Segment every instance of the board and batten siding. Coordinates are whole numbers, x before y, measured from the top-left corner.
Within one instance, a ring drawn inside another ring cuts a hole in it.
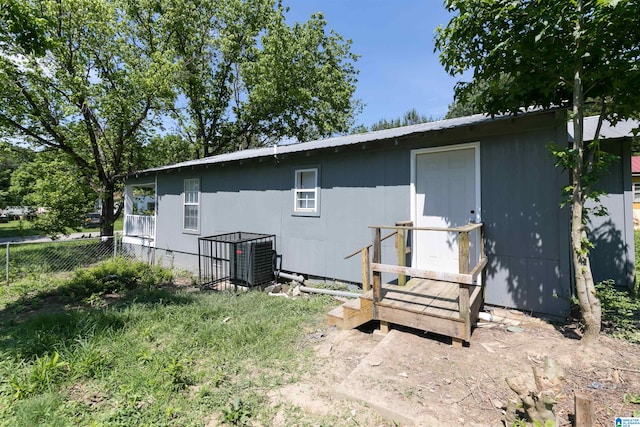
[[[560,316],[568,315],[572,281],[569,240],[569,209],[560,209],[560,191],[568,182],[568,176],[555,167],[546,145],[550,140],[561,143],[567,140],[565,115],[557,112],[547,112],[399,138],[328,149],[288,154],[277,158],[268,157],[156,172],[158,200],[156,247],[173,251],[198,253],[197,237],[237,231],[275,234],[283,270],[315,276],[355,282],[361,282],[361,261],[359,255],[344,261],[344,256],[371,243],[373,235],[369,225],[389,225],[410,219],[411,149],[480,142],[482,217],[485,229],[488,264],[486,291],[486,303]],[[295,169],[318,168],[319,212],[316,216],[299,215],[294,212]],[[198,235],[182,231],[183,183],[188,178],[200,178],[200,229]],[[613,230],[621,230],[627,255],[633,251],[633,241],[625,227],[626,217],[615,216],[612,221]],[[395,263],[395,251],[393,238],[383,242],[383,262]],[[594,261],[609,255],[595,250]],[[191,259],[193,267],[197,272],[197,259]]]

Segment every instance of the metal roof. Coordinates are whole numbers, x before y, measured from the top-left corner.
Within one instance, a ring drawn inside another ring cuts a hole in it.
[[[613,139],[630,137],[634,137],[633,130],[640,127],[640,121],[627,119],[619,122],[613,125],[608,121],[604,120],[600,133],[600,137],[604,139]],[[598,116],[591,116],[584,119],[584,140],[589,141],[593,140],[596,130],[598,122]],[[567,129],[569,137],[569,141],[573,141],[573,125],[570,120],[567,125]]]
[[[243,150],[159,167],[152,168],[131,173],[129,176],[189,167],[216,164],[272,156],[276,154],[285,154],[353,145],[376,141],[389,140],[441,130],[463,127],[491,121],[497,121],[512,118],[511,114],[492,117],[483,113],[470,116],[443,120],[365,133],[335,137],[331,138],[306,142]],[[640,125],[640,123],[632,120],[618,122],[614,127],[607,121],[602,127],[601,136],[608,138],[632,137],[632,130]],[[597,117],[586,117],[585,122],[585,140],[593,139],[597,122]],[[573,129],[570,122],[568,125],[569,140],[572,140]],[[531,111],[523,114],[534,114],[546,112],[540,109]]]
[[[502,120],[513,116],[499,116],[493,117],[482,114],[477,114],[470,116],[443,120],[359,134],[349,135],[300,143],[243,150],[175,164],[147,169],[129,174],[129,176],[141,173],[148,173],[188,167],[215,164],[271,156],[275,154],[285,154],[352,145],[375,141],[394,139],[417,134],[472,125],[484,122]]]

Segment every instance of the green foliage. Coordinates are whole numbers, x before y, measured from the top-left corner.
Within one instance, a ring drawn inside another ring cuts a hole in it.
[[[98,198],[97,194],[91,189],[90,184],[82,175],[77,166],[54,153],[44,152],[37,153],[33,161],[21,165],[13,174],[11,180],[11,191],[15,194],[20,194],[25,205],[30,206],[45,207],[46,211],[35,218],[34,227],[49,236],[54,238],[60,234],[66,234],[69,229],[76,231],[80,230],[84,223],[86,213],[92,211]]]
[[[628,403],[627,402],[635,404],[640,404],[640,393],[625,393],[623,397],[623,398],[624,403]]]
[[[28,220],[14,220],[7,223],[0,223],[0,238],[14,237],[17,242],[21,237],[38,236],[42,235],[41,230],[36,229],[33,222]],[[124,220],[121,216],[114,224],[114,231],[120,231],[123,229],[123,224]],[[80,231],[96,236],[96,228],[88,228],[84,227]],[[69,234],[74,230],[67,229],[64,234]],[[4,248],[4,245],[0,245],[0,248]]]
[[[22,201],[20,196],[10,191],[11,178],[13,173],[24,164],[30,162],[33,156],[33,151],[20,147],[15,147],[3,141],[0,141],[0,211],[7,206],[21,206],[26,205]]]
[[[175,358],[171,358],[166,365],[163,370],[169,377],[172,387],[177,390],[180,390],[185,388],[193,382],[191,380],[186,373],[186,366],[182,362]]]
[[[155,136],[150,138],[147,144],[144,145],[142,153],[143,157],[143,161],[142,168],[149,168],[173,164],[194,159],[196,154],[196,148],[187,140],[178,135],[166,135],[162,136]]]
[[[86,185],[103,200],[105,220],[104,232],[110,235],[114,209],[114,192],[118,191],[117,175],[138,169],[143,136],[151,120],[152,112],[159,113],[173,98],[171,73],[174,63],[166,43],[166,36],[158,31],[156,1],[131,2],[124,0],[111,1],[101,0],[29,0],[20,2],[38,24],[38,37],[33,39],[36,46],[14,37],[11,26],[0,25],[0,94],[0,133],[11,140],[27,142],[40,149],[53,150],[64,155],[58,160],[71,163],[73,176],[63,183]],[[46,60],[39,58],[44,52]]]
[[[170,281],[172,277],[170,271],[141,262],[133,262],[119,258],[106,261],[94,267],[76,270],[67,287],[68,294],[75,299],[87,298],[97,294],[114,293],[137,289],[149,289],[156,284]]]
[[[0,223],[0,237],[4,238],[9,237],[16,237],[16,240],[20,240],[17,238],[34,235],[38,235],[40,233],[33,228],[33,222],[26,220],[12,220],[6,223]]]
[[[579,69],[585,85],[584,99],[593,99],[606,106],[607,118],[622,118],[638,114],[640,101],[630,94],[638,90],[640,70],[632,59],[640,53],[640,34],[631,28],[637,28],[640,17],[640,5],[634,1],[619,2],[616,6],[595,1],[584,1],[581,11],[577,2],[546,0],[542,2],[530,0],[522,1],[495,0],[479,2],[471,0],[448,0],[446,4],[448,9],[455,14],[446,27],[437,29],[436,48],[441,51],[440,60],[449,74],[458,75],[469,69],[473,69],[473,81],[459,83],[456,87],[456,100],[472,105],[479,111],[493,114],[507,112],[517,113],[522,107],[571,105],[575,71]],[[583,23],[579,31],[574,28],[579,20]]]
[[[382,119],[377,122],[371,126],[370,130],[374,131],[393,128],[418,124],[434,121],[434,119],[430,116],[426,116],[421,114],[414,108],[404,113],[404,115],[400,118],[392,119],[390,120]]]
[[[597,188],[597,183],[602,176],[609,172],[611,165],[620,158],[600,149],[599,141],[593,141],[587,144],[587,149],[593,153],[589,166],[584,168],[580,178],[580,193],[582,209],[582,225],[586,227],[590,216],[608,216],[607,208],[601,203],[601,197],[607,193]],[[555,159],[555,166],[566,172],[574,171],[577,163],[582,161],[578,149],[548,142],[547,148]],[[561,203],[561,207],[572,206],[576,186],[573,183],[565,186],[562,190],[563,199]],[[585,233],[581,241],[581,255],[587,255],[594,246]],[[593,202],[589,207],[586,203],[587,199]]]
[[[4,0],[0,5],[0,41],[4,42],[9,38],[14,42],[22,47],[25,52],[35,54],[39,56],[43,55],[50,42],[45,36],[45,32],[48,22],[41,17],[38,17],[36,11],[30,3],[19,0]]]
[[[58,381],[68,369],[68,364],[60,359],[60,356],[56,351],[51,354],[46,354],[40,357],[37,356],[33,364],[25,371],[21,370],[14,373],[8,381],[13,391],[13,397],[18,400],[23,399],[31,395],[42,392],[48,389]]]
[[[631,342],[640,343],[640,333],[638,327],[640,324],[640,301],[633,293],[626,289],[615,288],[615,282],[610,280],[601,282],[596,285],[597,294],[602,306],[604,331],[615,337],[621,338]]]
[[[525,419],[518,417],[517,416],[511,427],[527,427],[527,423]]]
[[[176,80],[189,107],[177,115],[184,133],[201,157],[276,142],[283,137],[292,137],[302,141],[347,131],[355,113],[359,111],[359,103],[353,100],[357,72],[354,66],[357,57],[350,52],[350,42],[326,27],[327,23],[321,13],[312,15],[306,22],[287,25],[284,8],[273,0],[260,0],[219,2],[214,0],[196,1],[181,1],[167,0],[163,2],[166,32],[175,35],[171,41],[176,53],[179,68]]]
[[[243,401],[239,398],[235,398],[231,403],[229,407],[222,409],[222,422],[236,426],[245,426],[250,425],[250,420],[252,416],[252,412],[248,405]]]

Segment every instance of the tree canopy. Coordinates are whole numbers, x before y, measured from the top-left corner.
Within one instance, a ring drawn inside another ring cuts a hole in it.
[[[446,27],[437,29],[436,48],[440,50],[440,61],[451,75],[458,75],[467,70],[473,69],[473,81],[457,83],[455,91],[457,101],[489,114],[507,113],[515,114],[532,107],[570,107],[574,130],[573,143],[568,147],[566,141],[560,141],[554,151],[559,165],[570,172],[571,182],[566,188],[572,212],[571,235],[576,291],[585,324],[585,342],[595,342],[600,330],[601,309],[595,291],[589,258],[590,243],[588,236],[586,201],[593,197],[598,174],[606,167],[607,156],[600,150],[599,131],[605,119],[615,124],[618,120],[640,116],[640,66],[640,2],[636,0],[490,0],[479,2],[472,0],[447,0],[447,8],[455,14]],[[600,119],[594,142],[585,145],[583,119],[590,102],[584,100],[594,100]]]
[[[87,182],[103,201],[103,234],[113,234],[114,194],[118,186],[117,176],[135,169],[143,133],[154,112],[173,99],[171,84],[172,58],[166,44],[166,37],[158,31],[155,1],[53,0],[22,2],[24,8],[31,7],[30,15],[37,16],[46,44],[43,49],[34,48],[30,39],[25,44],[20,37],[13,38],[4,33],[0,50],[0,126],[4,136],[26,140],[36,146],[60,151],[76,172],[75,180]]]
[[[456,101],[468,102],[479,111],[493,114],[502,113],[518,113],[524,108],[539,107],[573,106],[574,78],[576,67],[581,69],[581,78],[584,83],[584,98],[600,104],[597,112],[604,111],[603,116],[614,121],[619,117],[629,117],[637,114],[639,101],[636,95],[640,87],[638,63],[640,32],[638,25],[639,2],[635,1],[594,0],[590,1],[530,0],[517,1],[497,0],[478,2],[462,0],[450,0],[446,2],[448,9],[456,14],[446,27],[437,29],[436,46],[441,52],[440,59],[446,71],[453,75],[461,75],[465,70],[473,69],[473,80],[456,84],[455,95]]]
[[[0,140],[0,211],[8,206],[18,206],[22,205],[21,196],[10,190],[11,186],[11,181],[13,173],[23,165],[29,163],[35,154],[30,150],[26,148],[9,144]]]
[[[372,125],[370,129],[372,131],[374,131],[412,125],[434,121],[433,117],[420,114],[414,107],[403,114],[403,116],[398,118],[388,120],[386,119],[381,119]]]
[[[326,23],[319,13],[306,22],[289,25],[285,22],[285,10],[273,0],[235,0],[222,2],[211,0],[9,0],[0,6],[0,110],[0,135],[5,141],[24,140],[37,149],[52,149],[62,153],[54,162],[70,162],[66,170],[102,200],[103,235],[113,234],[113,222],[119,213],[114,195],[121,190],[121,176],[157,162],[185,159],[171,143],[187,149],[190,159],[263,144],[285,137],[305,139],[347,131],[359,104],[353,98],[357,73],[349,42],[325,28]],[[165,138],[157,135],[170,114],[179,122],[182,138]],[[168,151],[162,155],[144,153],[145,146]],[[78,220],[69,218],[68,227]]]
[[[187,105],[175,111],[185,137],[196,147],[198,156],[206,156],[275,142],[286,136],[302,141],[348,131],[354,116],[359,110],[359,103],[353,99],[357,73],[354,64],[358,57],[350,52],[350,42],[334,32],[326,29],[326,22],[321,13],[313,14],[307,22],[288,25],[285,19],[286,10],[273,0],[218,1],[214,0],[165,0],[166,32],[173,34],[172,44],[178,63],[177,83]]]

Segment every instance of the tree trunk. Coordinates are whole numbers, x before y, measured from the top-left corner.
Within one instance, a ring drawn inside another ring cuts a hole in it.
[[[101,236],[114,236],[115,208],[114,193],[114,189],[112,185],[108,185],[102,195],[101,228]]]
[[[579,60],[574,75],[573,98],[573,127],[574,131],[573,150],[575,154],[571,175],[573,189],[572,196],[571,239],[572,255],[575,273],[575,280],[576,292],[585,328],[583,339],[584,344],[592,344],[596,342],[599,336],[601,327],[601,311],[600,302],[597,297],[588,254],[587,238],[584,211],[588,189],[583,184],[582,177],[588,165],[584,164],[589,157],[585,151],[584,140],[584,91],[581,73],[583,68],[582,61]],[[580,55],[580,36],[582,24],[581,19],[577,19],[575,29],[577,54]],[[577,4],[579,17],[582,13],[582,1],[578,0]]]
[[[587,251],[587,248],[583,247],[583,243],[587,238],[583,223],[583,218],[582,211],[585,204],[574,200],[571,225],[572,253],[575,272],[575,280],[576,292],[580,309],[585,327],[583,338],[584,344],[591,344],[596,342],[600,333],[601,323],[601,311],[600,302],[596,296],[595,291],[595,286]]]

